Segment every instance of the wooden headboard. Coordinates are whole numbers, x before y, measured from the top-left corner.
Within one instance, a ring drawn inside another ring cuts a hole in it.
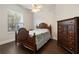
[[[40,23],[37,27],[36,25],[36,28],[43,29],[47,29],[51,32],[50,33],[52,37],[52,31],[51,24],[49,27],[48,24],[44,23]]]
[[[38,27],[37,25],[37,28],[41,28],[41,29],[50,27],[45,23],[40,23]]]

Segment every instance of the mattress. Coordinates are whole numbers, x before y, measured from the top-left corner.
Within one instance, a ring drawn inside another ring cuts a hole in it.
[[[37,50],[41,48],[50,38],[50,33],[48,29],[34,29],[36,30],[29,31],[29,35],[32,36],[34,35],[35,32],[36,38],[36,42]]]

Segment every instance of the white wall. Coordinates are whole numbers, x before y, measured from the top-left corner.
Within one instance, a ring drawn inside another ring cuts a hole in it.
[[[47,4],[49,5],[42,5],[42,7],[40,11],[36,13],[33,14],[34,18],[33,17],[34,22],[33,20],[34,27],[35,29],[36,25],[38,25],[40,23],[44,22],[50,25],[51,23],[52,27],[52,33],[54,40],[56,36],[54,35],[56,35],[55,32],[56,32],[54,28],[57,26],[53,24],[57,23],[56,22],[55,17],[55,5]]]
[[[79,5],[77,4],[57,4],[56,7],[56,18],[57,20],[61,20],[74,17],[77,16],[79,16]]]
[[[18,5],[0,5],[0,44],[2,44],[15,40],[15,33],[13,32],[8,32],[8,9],[11,9],[18,12],[22,13],[23,15],[25,27],[28,29],[32,28],[32,13],[27,9],[25,9]]]

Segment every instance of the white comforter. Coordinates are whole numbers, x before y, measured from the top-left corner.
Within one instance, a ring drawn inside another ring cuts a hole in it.
[[[32,36],[34,35],[35,32],[36,38],[36,42],[37,50],[41,48],[50,38],[50,33],[48,29],[34,29],[36,30],[29,31],[29,35]]]

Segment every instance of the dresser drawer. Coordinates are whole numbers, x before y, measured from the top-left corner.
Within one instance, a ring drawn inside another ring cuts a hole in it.
[[[68,34],[68,41],[74,41],[75,39],[74,34]]]
[[[68,40],[74,40],[74,36],[68,36]]]
[[[68,44],[68,48],[73,51],[74,49],[75,42],[73,41],[69,41]]]

